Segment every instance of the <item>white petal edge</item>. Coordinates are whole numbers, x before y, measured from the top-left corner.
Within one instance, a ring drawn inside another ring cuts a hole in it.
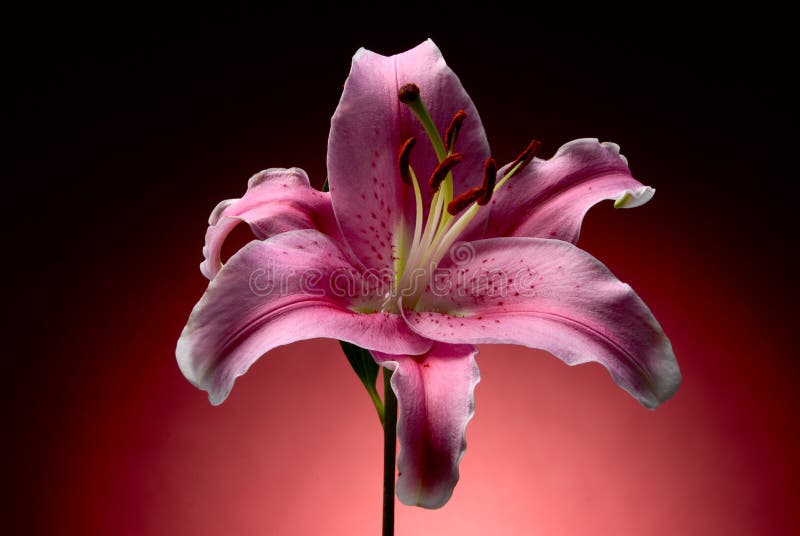
[[[634,191],[635,190],[628,189],[621,193],[616,199],[614,203],[614,208],[634,208],[645,204],[651,200],[655,194],[655,189],[649,186],[644,186]]]

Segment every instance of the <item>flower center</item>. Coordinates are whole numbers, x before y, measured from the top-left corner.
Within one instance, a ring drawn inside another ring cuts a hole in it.
[[[428,285],[436,267],[482,207],[488,204],[494,192],[530,163],[541,144],[534,140],[528,146],[507,169],[502,179],[496,182],[497,171],[494,159],[488,158],[485,162],[481,186],[472,188],[454,197],[453,186],[453,169],[463,160],[464,155],[454,151],[459,132],[468,115],[462,109],[454,115],[447,129],[443,140],[420,97],[419,88],[413,84],[408,84],[399,89],[398,99],[410,108],[422,125],[436,154],[438,162],[427,183],[433,193],[423,227],[423,201],[419,182],[410,161],[411,152],[416,140],[412,137],[405,141],[400,148],[398,159],[399,172],[403,182],[414,189],[416,214],[413,238],[396,255],[394,288],[384,304],[384,310],[396,307],[397,299],[402,298],[404,308],[414,308]]]

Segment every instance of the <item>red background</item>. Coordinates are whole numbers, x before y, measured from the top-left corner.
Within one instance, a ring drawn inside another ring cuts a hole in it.
[[[176,340],[205,283],[198,270],[207,215],[218,200],[243,194],[248,176],[265,167],[302,166],[319,186],[324,178],[327,129],[354,51],[361,45],[386,54],[399,52],[432,35],[476,102],[497,159],[506,162],[534,136],[544,141],[546,156],[570,139],[591,136],[620,143],[637,178],[659,189],[653,203],[631,211],[596,208],[585,223],[581,244],[637,289],[672,339],[685,379],[675,398],[651,413],[614,386],[601,366],[567,367],[543,352],[513,347],[481,347],[481,376],[460,482],[451,501],[438,512],[397,506],[397,534],[787,534],[797,529],[797,353],[793,343],[796,264],[788,253],[796,246],[786,184],[794,178],[781,168],[790,151],[780,128],[788,119],[781,32],[754,40],[734,28],[673,27],[667,32],[573,34],[527,30],[468,33],[463,30],[334,32],[298,27],[278,31],[266,21],[262,28],[204,26],[177,33],[171,27],[102,30],[27,34],[10,47],[10,131],[15,137],[8,168],[6,230],[12,274],[6,281],[9,307],[6,386],[8,525],[26,534],[378,534],[380,512],[381,432],[368,399],[334,341],[310,341],[275,350],[238,381],[231,397],[217,409],[183,379],[173,359]]]

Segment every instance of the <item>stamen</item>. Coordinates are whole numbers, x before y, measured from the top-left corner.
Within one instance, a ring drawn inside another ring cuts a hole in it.
[[[483,196],[483,187],[474,187],[454,198],[448,205],[447,210],[450,215],[455,216],[465,208]]]
[[[492,158],[488,158],[485,162],[483,180],[481,188],[481,195],[477,200],[478,205],[483,206],[487,204],[491,198],[494,190],[496,179],[496,175],[497,173],[495,160]]]
[[[403,144],[400,149],[398,159],[398,166],[401,177],[404,183],[411,185],[412,183],[409,171],[410,163],[409,159],[411,150],[415,144],[416,141],[414,137],[409,137]]]
[[[441,184],[446,178],[449,172],[459,163],[463,160],[464,155],[460,153],[455,153],[448,156],[437,165],[429,179],[429,184],[433,191],[438,191]]]
[[[453,117],[449,125],[446,130],[445,137],[445,142],[448,153],[452,152],[462,125],[467,116],[466,112],[463,110],[459,110]]]
[[[420,96],[420,91],[418,86],[412,83],[406,84],[400,88],[398,92],[398,96],[400,101],[406,104],[410,104],[414,102],[419,100]]]
[[[526,167],[532,160],[539,149],[540,149],[542,144],[537,140],[532,140],[526,148],[508,167],[509,172],[517,173]]]
[[[436,250],[431,257],[431,262],[436,265],[439,261],[466,228],[479,211],[482,205],[487,204],[491,199],[493,192],[499,188],[521,169],[532,161],[535,153],[542,144],[535,139],[528,146],[508,168],[508,170],[500,181],[497,181],[496,164],[494,160],[490,158],[485,161],[483,181],[481,187],[475,187],[460,195],[448,205],[448,213],[454,217],[465,208],[470,207],[453,222],[452,218],[443,228],[445,233],[437,243]]]

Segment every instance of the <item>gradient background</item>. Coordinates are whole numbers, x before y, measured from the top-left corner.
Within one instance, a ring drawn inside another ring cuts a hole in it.
[[[5,42],[6,88],[13,90],[2,121],[13,138],[5,168],[7,264],[6,412],[4,525],[14,534],[210,535],[215,534],[378,534],[380,518],[381,430],[369,401],[334,341],[310,341],[275,350],[238,381],[230,399],[216,409],[180,375],[174,360],[175,341],[206,284],[198,269],[208,213],[219,200],[243,194],[248,176],[266,167],[302,166],[319,186],[324,178],[327,130],[354,52],[360,46],[395,54],[432,35],[477,104],[498,161],[507,162],[534,136],[544,141],[546,157],[569,139],[591,136],[620,143],[637,178],[659,190],[652,204],[627,212],[599,206],[587,219],[580,244],[638,290],[672,339],[685,379],[676,397],[651,413],[617,388],[599,364],[570,368],[543,352],[513,347],[481,347],[481,376],[460,482],[451,501],[438,512],[397,506],[397,534],[477,535],[498,534],[789,534],[798,529],[797,351],[795,345],[796,262],[789,257],[797,245],[786,186],[799,178],[783,168],[793,150],[781,127],[791,126],[786,35],[756,19],[675,25],[667,31],[560,33],[518,24],[513,15],[498,27],[472,19],[399,32],[378,26],[321,30],[300,22],[256,21],[248,25],[147,24],[122,30],[123,16],[98,26],[38,25]]]

